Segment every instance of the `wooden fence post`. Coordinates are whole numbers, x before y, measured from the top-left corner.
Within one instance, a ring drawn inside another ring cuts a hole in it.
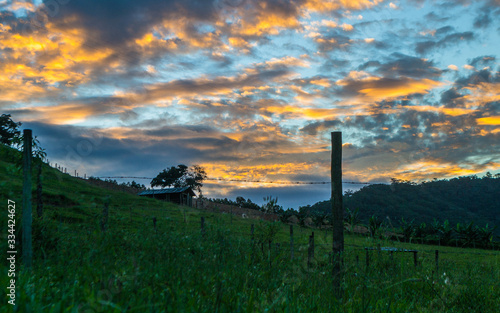
[[[32,197],[31,171],[32,155],[32,129],[25,129],[23,132],[24,145],[23,146],[23,199],[22,226],[22,253],[24,266],[29,270],[32,266],[32,207],[31,203]]]
[[[294,249],[293,232],[293,225],[290,225],[290,240],[291,256],[291,260],[295,259],[294,258]]]
[[[333,222],[332,220],[333,250],[333,278],[334,288],[336,291],[336,297],[342,298],[341,281],[342,280],[341,273],[342,257],[344,249],[344,223],[343,212],[342,189],[342,133],[337,131],[331,133],[332,150],[331,155],[331,196],[332,214]]]
[[[157,220],[156,217],[153,217],[153,224],[155,232],[156,234],[157,232],[156,224]]]
[[[417,252],[418,251],[413,251],[414,261],[414,265],[416,269],[418,265]]]
[[[366,269],[368,270],[370,264],[369,251],[368,249],[365,250],[366,256]]]

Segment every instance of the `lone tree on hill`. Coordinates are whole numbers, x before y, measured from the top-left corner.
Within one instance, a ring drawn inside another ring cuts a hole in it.
[[[152,187],[158,186],[165,187],[190,187],[194,190],[198,191],[200,195],[202,195],[201,188],[203,186],[203,182],[207,177],[205,170],[201,167],[197,165],[194,165],[190,168],[184,164],[180,164],[176,167],[173,166],[160,172],[150,183]]]

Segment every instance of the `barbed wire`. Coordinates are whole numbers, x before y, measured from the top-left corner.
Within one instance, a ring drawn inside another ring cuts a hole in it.
[[[327,184],[331,184],[331,181],[283,181],[261,180],[232,179],[216,178],[209,177],[205,179],[211,181],[229,182],[252,183],[280,184],[291,185],[308,185]],[[152,180],[152,177],[147,177],[125,176],[101,176],[94,178],[105,179],[145,179]],[[341,182],[347,184],[361,184],[365,185],[380,184],[388,184],[381,182],[368,182],[346,181]]]

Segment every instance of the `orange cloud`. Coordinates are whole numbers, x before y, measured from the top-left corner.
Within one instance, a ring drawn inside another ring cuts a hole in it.
[[[476,121],[478,124],[479,125],[491,125],[496,126],[500,125],[500,116],[492,116],[488,117],[485,117],[476,119]]]
[[[374,87],[364,88],[359,90],[359,92],[369,98],[378,100],[390,98],[396,98],[405,96],[416,93],[428,93],[429,90],[442,85],[443,83],[428,79],[417,80],[413,79],[408,79],[396,82],[392,84],[377,84],[378,78],[374,78],[371,82],[367,84],[367,87],[371,85]]]
[[[429,160],[430,161],[423,161],[410,164],[404,166],[393,173],[393,177],[408,180],[418,181],[431,179],[435,177],[438,178],[443,178],[461,176],[471,175],[483,172],[487,170],[497,170],[500,163],[495,163],[484,166],[479,166],[475,165],[471,167],[470,165],[459,165],[445,162],[441,162]]]
[[[408,109],[417,111],[422,112],[431,112],[442,113],[446,115],[454,116],[458,116],[470,114],[475,112],[475,110],[473,109],[452,108],[440,107],[435,107],[427,105],[423,105],[425,106],[411,106],[407,107]]]
[[[238,33],[245,36],[259,36],[267,34],[274,35],[279,34],[279,30],[285,28],[297,28],[301,25],[298,20],[297,16],[291,15],[292,16],[280,15],[276,14],[272,12],[267,12],[263,7],[263,14],[256,17],[254,21],[250,21],[242,20]]]
[[[374,6],[384,1],[382,0],[323,0],[308,0],[302,7],[306,9],[312,11],[316,11],[320,12],[336,10],[341,8],[357,10],[362,9],[369,8]]]
[[[265,111],[275,114],[284,114],[289,118],[293,117],[294,118],[319,119],[324,119],[333,118],[338,116],[338,109],[307,108],[299,107],[287,105],[288,106],[269,106],[260,110]]]

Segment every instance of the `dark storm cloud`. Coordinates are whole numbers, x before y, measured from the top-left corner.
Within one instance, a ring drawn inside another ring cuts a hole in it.
[[[101,174],[108,175],[107,168],[114,172],[117,168],[126,169],[126,173],[144,173],[149,171],[151,175],[158,172],[167,165],[173,165],[181,163],[194,163],[202,161],[225,160],[235,160],[231,157],[218,151],[232,150],[236,149],[234,141],[226,137],[215,138],[202,136],[187,138],[174,138],[144,140],[138,139],[118,139],[111,137],[111,134],[105,131],[73,126],[55,125],[33,122],[27,122],[22,126],[31,128],[38,137],[42,146],[47,148],[51,159],[59,160],[59,164],[64,164],[69,168],[73,168],[99,165]],[[188,127],[178,126],[179,130],[173,130],[168,134],[177,133],[187,134],[192,130]],[[141,130],[135,130],[135,135],[140,134]],[[161,134],[161,130],[157,132]]]
[[[388,62],[382,63],[379,61],[370,61],[365,63],[358,68],[361,70],[366,70],[367,68],[374,67],[377,73],[385,77],[396,77],[403,76],[417,78],[435,77],[441,75],[442,71],[434,66],[434,62],[424,59],[405,55],[398,53],[393,53],[390,57]]]
[[[418,54],[425,54],[431,51],[436,49],[440,49],[448,47],[452,45],[455,45],[463,41],[469,42],[475,39],[475,34],[469,31],[467,32],[463,32],[450,34],[439,40],[430,40],[417,43],[415,50]]]
[[[217,17],[213,1],[201,1],[193,0],[189,1],[171,0],[160,1],[152,0],[139,1],[129,0],[110,0],[106,1],[94,0],[85,1],[79,0],[74,0],[59,6],[59,12],[50,20],[61,28],[85,28],[86,39],[93,45],[106,46],[119,46],[133,39],[140,38],[155,25],[167,19],[182,17],[199,21],[210,21]],[[46,5],[51,1],[45,1]]]

